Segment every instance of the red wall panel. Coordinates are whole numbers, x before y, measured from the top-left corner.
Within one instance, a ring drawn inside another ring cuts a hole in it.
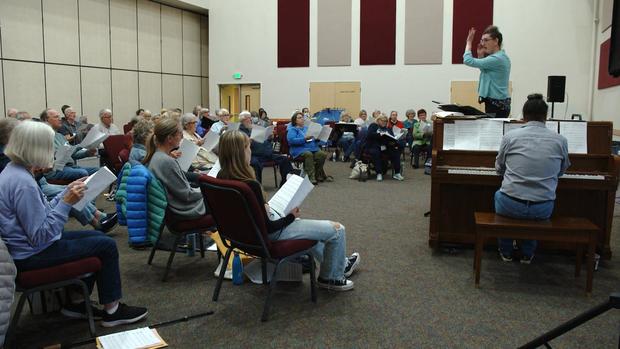
[[[396,0],[361,0],[360,4],[361,8],[360,21],[360,65],[395,64],[396,38]]]
[[[278,67],[309,67],[309,30],[310,11],[309,0],[278,0]]]
[[[452,64],[462,64],[467,35],[470,28],[473,27],[476,29],[476,35],[474,39],[474,45],[479,43],[482,32],[485,28],[493,23],[493,0],[453,0],[453,23],[452,46]],[[474,57],[476,54],[474,46],[473,51]],[[502,29],[500,26],[500,33]]]
[[[598,84],[598,89],[603,89],[615,86],[620,85],[620,77],[616,78],[609,74],[608,69],[609,58],[610,50],[610,38],[601,44],[600,49],[599,67]]]

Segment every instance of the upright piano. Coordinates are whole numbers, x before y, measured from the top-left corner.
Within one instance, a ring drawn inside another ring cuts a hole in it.
[[[502,177],[495,172],[496,151],[444,150],[444,125],[454,123],[454,119],[435,119],[434,124],[433,146],[432,150],[431,211],[429,233],[429,245],[436,248],[441,244],[473,244],[475,240],[474,211],[494,212],[494,194],[501,185]],[[620,163],[620,157],[611,155],[612,122],[587,122],[587,154],[569,154],[571,165],[564,176],[560,178],[556,192],[556,200],[553,214],[559,216],[585,217],[600,227],[601,234],[598,241],[597,250],[604,258],[611,258],[610,238]],[[558,250],[575,250],[575,245],[554,243],[542,243],[540,248]]]

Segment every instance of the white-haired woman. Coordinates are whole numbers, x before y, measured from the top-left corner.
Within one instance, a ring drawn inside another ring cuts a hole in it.
[[[198,152],[195,158],[192,162],[192,166],[197,169],[208,169],[213,167],[218,158],[214,153],[202,147],[204,141],[196,131],[198,119],[193,113],[186,113],[181,118],[181,122],[183,129],[183,138],[193,142],[200,147]]]
[[[104,305],[104,310],[94,309],[94,314],[103,318],[102,326],[108,327],[135,322],[147,317],[147,308],[128,306],[119,302],[122,296],[118,252],[115,240],[98,231],[82,231],[64,232],[63,228],[68,218],[71,207],[83,198],[86,185],[81,181],[73,182],[53,200],[49,203],[34,179],[36,175],[52,166],[54,149],[54,132],[50,126],[42,123],[27,121],[15,127],[5,151],[11,161],[0,175],[0,235],[5,243],[19,271],[23,271],[45,268],[89,257],[98,257],[102,263],[102,268],[90,282],[96,281],[100,303]],[[67,302],[62,311],[64,315],[76,318],[85,318],[85,302],[77,303]]]

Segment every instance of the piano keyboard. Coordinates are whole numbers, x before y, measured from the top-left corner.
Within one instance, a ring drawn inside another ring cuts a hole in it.
[[[459,167],[457,168],[448,168],[448,174],[454,174],[477,175],[498,176],[494,168],[486,168],[464,167]],[[606,176],[602,175],[588,174],[584,174],[566,173],[559,178],[572,179],[595,180],[604,180]]]

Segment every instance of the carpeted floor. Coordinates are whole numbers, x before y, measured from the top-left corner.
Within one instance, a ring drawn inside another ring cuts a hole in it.
[[[167,252],[158,252],[152,266],[146,265],[148,250],[138,251],[128,248],[126,228],[118,226],[112,234],[119,245],[125,302],[149,307],[149,319],[136,325],[109,329],[97,327],[98,335],[149,325],[211,310],[216,311],[213,315],[160,328],[159,333],[173,348],[224,347],[305,347],[357,348],[362,347],[406,347],[513,348],[525,343],[557,325],[606,300],[612,292],[620,292],[620,229],[614,224],[611,246],[615,256],[612,260],[603,261],[595,274],[593,296],[587,299],[584,292],[585,273],[579,278],[573,278],[574,257],[540,253],[531,266],[502,262],[492,250],[485,251],[480,289],[474,288],[472,268],[473,251],[469,248],[432,250],[428,246],[428,218],[423,217],[430,204],[430,177],[407,166],[404,183],[387,178],[382,184],[372,180],[362,183],[348,179],[348,164],[328,162],[327,169],[337,180],[333,183],[320,184],[302,205],[302,217],[338,220],[347,227],[347,252],[359,251],[362,258],[361,266],[353,276],[355,290],[344,293],[318,291],[318,303],[310,303],[308,274],[304,275],[304,283],[280,284],[275,292],[269,321],[261,324],[260,317],[266,291],[264,286],[246,283],[239,287],[225,281],[217,304],[211,301],[215,280],[213,273],[217,261],[214,253],[205,258],[177,255],[168,281],[163,284],[160,280],[167,257]],[[67,320],[57,313],[33,317],[25,312],[20,322],[19,341],[21,348],[37,347],[88,338],[87,324],[83,321]],[[551,342],[555,348],[617,348],[620,329],[620,312],[613,310]],[[272,171],[266,168],[263,181],[270,195],[274,193]],[[113,206],[101,199],[100,206],[111,212]],[[73,221],[69,228],[80,228]]]

